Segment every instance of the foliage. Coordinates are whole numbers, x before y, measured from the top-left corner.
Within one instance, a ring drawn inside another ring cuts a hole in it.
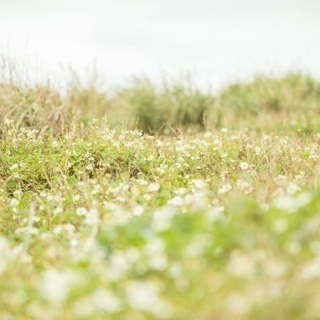
[[[300,319],[317,319],[320,312],[318,300],[320,248],[319,134],[317,130],[318,87],[314,80],[293,76],[282,79],[260,80],[230,88],[215,97],[181,87],[157,89],[149,83],[140,83],[112,95],[103,95],[93,88],[87,91],[74,87],[71,95],[53,95],[49,89],[28,89],[8,84],[1,87],[0,104],[3,119],[0,130],[0,319]],[[117,106],[123,106],[125,115],[139,117],[138,126],[144,130],[128,130],[135,126],[129,121],[121,127],[111,128],[110,117],[119,111]],[[189,108],[196,105],[205,107],[198,112],[202,117],[186,120]],[[66,106],[59,121],[49,125],[57,105]],[[98,105],[94,116],[108,116],[97,121],[92,120],[86,109],[89,104]],[[215,107],[220,113],[220,120],[208,117]],[[303,115],[306,111],[313,115],[308,127]],[[278,100],[277,107],[266,107],[276,96]],[[205,128],[197,121],[205,115],[207,123]],[[158,107],[163,111],[161,122],[155,113]],[[285,117],[289,120],[279,130],[278,126]],[[180,130],[165,132],[177,125]],[[263,117],[274,120],[270,124]],[[148,114],[150,104],[154,110]],[[254,111],[261,105],[261,112]]]

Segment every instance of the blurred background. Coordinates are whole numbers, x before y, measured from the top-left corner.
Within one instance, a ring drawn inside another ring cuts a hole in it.
[[[284,0],[280,1],[238,0],[72,0],[0,0],[0,54],[14,59],[25,68],[25,77],[30,81],[45,79],[49,76],[53,82],[61,82],[67,70],[72,67],[84,80],[93,69],[110,86],[121,85],[133,76],[145,76],[156,82],[164,75],[175,78],[190,74],[197,87],[218,89],[230,82],[248,80],[257,74],[277,75],[292,71],[305,71],[318,78],[320,73],[320,0]]]

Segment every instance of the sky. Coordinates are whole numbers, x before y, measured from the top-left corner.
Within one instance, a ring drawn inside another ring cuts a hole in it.
[[[320,32],[320,0],[271,0],[267,1],[251,0],[85,0],[0,0],[0,53],[28,66],[28,77],[32,79],[50,77],[59,83],[65,76],[70,65],[84,80],[95,67],[98,74],[107,84],[112,86],[124,83],[134,76],[145,76],[156,82],[164,76],[175,78],[190,74],[197,86],[218,88],[230,82],[248,79],[256,74],[270,74],[275,75],[296,70],[306,71],[318,77],[320,73]]]

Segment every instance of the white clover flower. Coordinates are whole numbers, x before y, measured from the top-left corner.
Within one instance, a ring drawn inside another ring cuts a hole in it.
[[[288,222],[284,219],[278,219],[275,223],[274,227],[275,227],[276,232],[281,234],[282,233],[283,233],[288,230]]]
[[[183,273],[183,269],[180,263],[176,262],[173,262],[170,266],[168,272],[169,276],[174,279],[181,278]]]
[[[320,277],[320,257],[315,257],[313,260],[306,264],[304,266],[301,272],[300,277],[304,280],[309,280],[317,278],[318,280]]]
[[[91,164],[89,164],[84,168],[88,171],[92,171],[93,169],[93,165]]]
[[[71,279],[69,274],[52,269],[47,271],[43,274],[39,289],[41,295],[45,298],[50,301],[55,301],[60,302],[64,301],[69,293]]]
[[[171,305],[160,297],[159,293],[159,289],[157,285],[152,282],[133,281],[128,283],[126,288],[127,296],[130,307],[136,310],[141,310],[149,313],[156,318],[165,319],[172,318],[173,314],[173,310]]]
[[[63,208],[60,206],[58,206],[53,212],[54,216],[55,215],[59,214],[63,212]]]
[[[193,182],[194,186],[198,189],[203,189],[207,187],[207,186],[206,182],[200,179],[195,179],[197,180],[193,180]]]
[[[230,294],[225,301],[226,306],[232,313],[236,313],[238,315],[244,315],[248,310],[250,306],[248,303],[249,302],[245,300],[244,296],[236,293],[232,293],[234,294]]]
[[[10,167],[10,170],[12,171],[18,168],[20,166],[16,163],[14,164]]]
[[[144,211],[144,207],[141,205],[136,205],[133,209],[133,215],[136,216],[140,216],[142,215]]]
[[[184,253],[187,257],[200,257],[203,255],[204,251],[210,244],[210,239],[208,236],[204,235],[200,235],[196,237],[195,237],[189,245],[185,248]]]
[[[75,226],[73,224],[69,223],[65,224],[64,227],[65,231],[71,235],[73,234],[75,230]]]
[[[250,278],[255,275],[254,274],[254,268],[253,261],[247,256],[239,251],[237,251],[232,253],[227,269],[230,274],[237,277],[243,277]]]
[[[13,124],[14,121],[10,119],[6,118],[4,120],[5,125],[10,126],[12,124]]]
[[[239,164],[241,170],[245,171],[249,169],[249,164],[246,162],[241,162],[240,165]]]
[[[171,225],[172,220],[176,213],[175,209],[171,207],[164,207],[154,212],[152,216],[153,217],[152,224],[152,228],[155,230],[160,232],[169,229]]]
[[[121,311],[122,307],[121,300],[117,297],[111,292],[103,289],[97,289],[91,296],[94,305],[97,309],[102,310],[108,313],[116,313],[120,311]]]
[[[60,225],[59,225],[53,229],[53,233],[56,235],[62,234],[60,233],[63,231],[63,227]]]
[[[156,183],[150,183],[148,187],[148,191],[151,192],[155,192],[159,191],[160,187],[160,184]]]
[[[174,193],[177,195],[181,196],[185,194],[186,193],[186,189],[184,188],[179,188],[175,190],[174,189]]]
[[[255,147],[255,152],[256,156],[259,156],[261,154],[262,150],[260,147]]]
[[[295,254],[293,255],[300,253],[301,249],[301,244],[297,241],[293,241],[289,244],[288,249],[288,250],[290,254]]]
[[[224,217],[223,212],[224,214],[225,208],[224,206],[216,206],[212,208],[207,212],[207,215],[209,222],[214,222],[222,220]]]
[[[150,240],[149,240],[147,244],[145,245],[144,250],[147,254],[151,256],[163,253],[165,248],[165,244],[163,240],[158,238],[154,238]]]
[[[286,268],[284,263],[280,261],[272,260],[269,259],[266,263],[266,269],[265,267],[266,272],[270,277],[274,278],[278,278],[282,277],[285,273],[286,272]]]
[[[157,140],[156,143],[156,144],[158,147],[162,147],[163,146],[163,142],[161,140]]]
[[[73,201],[77,201],[81,199],[79,198],[81,198],[79,194],[77,194],[72,197]]]
[[[123,276],[124,276],[129,269],[130,266],[128,262],[128,258],[124,253],[118,252],[114,252],[111,256],[109,260],[110,269],[109,271],[109,275],[112,280],[118,280]]]
[[[199,192],[195,192],[191,194],[187,194],[185,197],[184,202],[185,205],[193,209],[202,209],[206,208],[207,204],[207,196],[206,192],[200,191]]]
[[[9,204],[11,207],[17,207],[19,203],[19,201],[15,198],[11,198]]]
[[[91,208],[87,213],[85,217],[85,223],[92,226],[97,225],[98,221],[99,221],[99,217],[98,210],[95,208]]]
[[[232,187],[230,183],[226,183],[222,185],[217,191],[218,194],[224,194],[232,190]]]
[[[294,195],[296,192],[301,191],[301,188],[296,184],[292,182],[289,182],[286,188],[286,192],[290,195]]]
[[[163,254],[159,255],[155,255],[149,258],[148,263],[149,267],[154,270],[161,271],[165,270],[168,266],[168,261],[167,257]]]
[[[273,206],[278,209],[282,210],[286,210],[290,212],[294,212],[298,210],[298,209],[307,205],[311,202],[313,198],[312,194],[308,193],[309,192],[306,192],[302,193],[296,197],[291,196],[289,195],[285,195],[277,197],[273,202]]]
[[[168,203],[169,205],[173,205],[174,206],[179,207],[183,205],[183,198],[179,196],[175,196],[175,197],[169,200]]]

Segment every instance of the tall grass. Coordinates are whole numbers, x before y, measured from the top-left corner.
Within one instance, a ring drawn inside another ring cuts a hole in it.
[[[320,83],[309,76],[297,73],[278,78],[258,77],[250,83],[238,83],[232,84],[217,94],[202,91],[193,86],[191,81],[182,80],[173,82],[163,81],[162,85],[155,85],[150,80],[136,78],[125,86],[119,88],[103,90],[97,83],[96,78],[86,84],[81,83],[78,77],[74,76],[67,86],[63,94],[49,85],[21,85],[14,75],[17,71],[12,69],[0,84],[0,116],[10,118],[19,126],[35,127],[44,132],[49,130],[57,134],[73,130],[74,126],[81,124],[85,126],[94,118],[105,118],[108,126],[113,127],[120,125],[130,129],[140,129],[148,133],[162,133],[179,128],[191,128],[197,130],[226,128],[233,129],[243,129],[248,126],[257,131],[275,131],[287,130],[304,134],[316,132],[319,128]],[[10,69],[10,65],[4,66],[5,70]]]

